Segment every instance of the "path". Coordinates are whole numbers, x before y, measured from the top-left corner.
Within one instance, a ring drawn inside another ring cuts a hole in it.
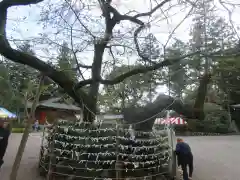
[[[18,175],[17,180],[42,180],[42,179],[38,177],[37,170],[37,166],[39,151],[41,140],[40,135],[39,133],[35,133],[30,135],[24,155],[22,161]],[[21,134],[11,134],[8,147],[7,152],[4,159],[5,161],[0,173],[1,180],[9,180],[9,173],[10,175],[12,165],[15,158],[16,152],[21,140]]]

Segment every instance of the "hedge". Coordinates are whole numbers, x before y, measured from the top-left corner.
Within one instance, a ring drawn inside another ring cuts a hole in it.
[[[235,135],[240,135],[240,133],[220,133],[206,132],[192,132],[178,133],[177,131],[176,135],[179,136],[225,136],[230,135],[228,136]]]
[[[12,133],[23,133],[25,129],[26,128],[12,128]]]

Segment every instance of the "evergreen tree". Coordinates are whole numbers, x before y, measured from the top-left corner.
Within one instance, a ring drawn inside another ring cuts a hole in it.
[[[207,54],[213,52],[229,47],[229,45],[235,41],[234,33],[231,27],[223,18],[216,15],[215,11],[214,0],[201,0],[196,3],[197,8],[195,10],[195,16],[193,20],[194,24],[191,33],[190,33],[192,37],[190,41],[190,45],[193,51],[201,50]],[[203,72],[207,72],[212,69],[217,60],[209,57],[204,57],[200,55],[196,55],[193,59],[191,63],[191,67],[197,70],[196,76],[199,76]]]
[[[156,61],[158,58],[159,60],[161,48],[160,49],[159,44],[157,38],[151,33],[149,33],[144,39],[144,41],[142,45],[142,52],[143,56],[151,60],[152,61]]]
[[[210,23],[215,21],[216,17],[214,17],[214,10],[212,5],[213,1],[214,0],[199,0],[201,1],[197,1],[196,5],[195,14],[193,21],[194,22],[192,32],[191,31],[192,38],[190,41],[193,51],[198,51],[200,50],[205,52],[209,52],[211,44],[210,39],[209,32],[210,34]],[[197,72],[196,76],[199,76],[202,71],[205,70],[205,72],[208,72],[210,63],[210,59],[205,57],[204,60],[200,55],[196,55],[193,60],[192,64],[193,68],[197,70],[196,72]],[[204,68],[202,67],[204,64]]]
[[[236,42],[235,35],[231,27],[223,18],[216,15],[215,11],[214,0],[201,0],[196,2],[195,16],[193,20],[193,27],[191,31],[192,38],[191,38],[189,43],[190,47],[193,51],[201,51],[206,54],[210,54],[217,51],[222,50],[229,47],[232,43]],[[212,56],[206,56],[199,54],[193,57],[189,63],[189,71],[188,75],[191,75],[195,79],[199,78],[203,73],[207,73],[212,72],[215,67],[218,63],[219,59]],[[208,90],[212,88],[217,88],[213,84],[209,86]],[[212,98],[206,98],[207,100]]]
[[[169,81],[171,91],[173,91],[173,94],[180,98],[182,97],[183,89],[184,91],[187,82],[186,81],[187,77],[186,76],[186,68],[184,62],[186,61],[182,61],[178,62],[173,64],[174,65],[169,66],[169,72],[168,76],[167,81]],[[187,48],[187,45],[183,42],[179,40],[177,40],[172,46],[166,49],[166,58],[174,58],[182,56],[185,52]]]
[[[159,43],[156,37],[151,33],[149,33],[144,39],[144,43],[142,44],[142,48],[143,60],[145,65],[149,65],[155,62],[159,61],[160,57],[161,49],[159,46]],[[145,78],[146,83],[148,83],[148,90],[145,102],[152,102],[154,97],[156,93],[156,89],[157,79],[159,80],[161,76],[159,70],[158,72],[154,72],[148,73],[142,78]],[[159,76],[158,77],[158,78],[155,77]]]
[[[77,78],[77,71],[76,73],[77,66],[75,61],[73,57],[73,54],[69,48],[67,43],[65,42],[64,42],[59,50],[59,54],[57,58],[58,60],[57,65],[61,71],[63,71],[72,79],[76,80]]]
[[[38,76],[38,72],[28,66],[16,63],[12,63],[12,62],[6,59],[4,59],[1,63],[1,71],[0,75],[1,77],[0,81],[1,85],[1,90],[2,94],[1,95],[1,104],[8,109],[13,111],[16,112],[20,109],[19,108],[23,106],[24,100],[24,94],[28,88],[30,82],[33,87],[36,82],[37,76]],[[18,46],[18,50],[22,51],[22,52],[34,55],[34,51],[32,49],[30,44],[26,43],[25,43]]]
[[[7,60],[5,61],[6,66],[9,70],[10,80],[12,83],[14,89],[18,89],[21,93],[22,92],[27,89],[28,85],[28,83],[31,81],[33,84],[36,79],[38,74],[36,70],[33,69],[28,66],[20,64],[13,63]],[[23,45],[18,46],[18,50],[19,50],[25,53],[33,55],[35,54],[33,50],[31,49],[31,45],[27,43],[21,44]]]

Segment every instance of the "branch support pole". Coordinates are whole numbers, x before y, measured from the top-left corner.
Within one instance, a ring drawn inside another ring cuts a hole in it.
[[[44,76],[41,76],[37,91],[33,104],[31,110],[30,116],[26,117],[28,118],[26,127],[25,128],[20,144],[16,155],[15,159],[10,176],[10,180],[16,180],[17,178],[17,176],[20,165],[24,151],[27,143],[30,131],[31,125],[35,119],[35,111],[37,107],[38,101],[39,103],[39,98],[40,96],[43,83]]]

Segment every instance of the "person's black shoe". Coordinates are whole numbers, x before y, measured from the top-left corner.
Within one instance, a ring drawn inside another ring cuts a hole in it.
[[[0,169],[3,164],[5,162],[2,160],[0,160]]]

